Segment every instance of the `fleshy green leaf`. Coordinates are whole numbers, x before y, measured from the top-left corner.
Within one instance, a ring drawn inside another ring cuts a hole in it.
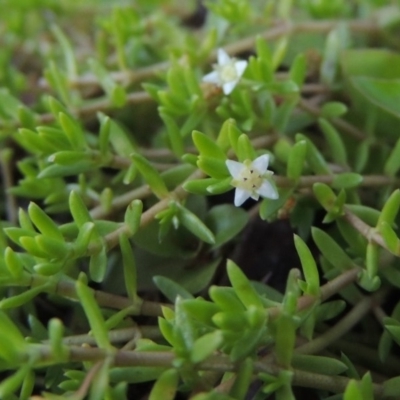
[[[4,379],[0,384],[0,398],[10,398],[9,396],[13,394],[22,384],[25,377],[29,372],[31,368],[31,364],[26,364],[21,367],[12,375]]]
[[[398,397],[400,393],[400,376],[399,376],[386,380],[383,384],[383,395],[388,397],[392,396],[394,397]],[[350,400],[350,399],[351,398],[347,399]]]
[[[277,323],[275,342],[275,351],[277,360],[279,364],[286,368],[290,366],[292,359],[296,336],[295,331],[295,326],[292,317],[284,313],[279,316]]]
[[[246,310],[243,304],[240,300],[234,289],[230,287],[211,286],[209,293],[210,297],[222,310],[227,311],[231,311],[240,312]]]
[[[363,396],[361,390],[359,386],[355,380],[350,380],[350,381],[347,386],[344,395],[343,400],[363,400]]]
[[[208,357],[212,355],[223,343],[224,339],[222,332],[218,330],[211,332],[206,334],[195,340],[192,350],[191,348],[191,353],[190,358],[193,363],[198,363],[204,360]]]
[[[71,213],[75,222],[80,229],[84,224],[88,222],[92,222],[92,219],[87,209],[87,208],[79,194],[72,190],[69,199],[69,204]]]
[[[207,243],[214,245],[215,243],[215,239],[214,235],[200,219],[193,213],[183,206],[179,205],[179,209],[178,216],[180,223],[196,236]]]
[[[339,375],[347,370],[347,366],[342,362],[333,358],[321,356],[312,355],[294,354],[292,361],[292,367],[311,372],[324,374],[325,375]]]
[[[333,125],[324,118],[320,118],[318,122],[327,142],[328,147],[333,160],[340,165],[345,166],[347,165],[347,154],[345,146],[343,142],[339,133]]]
[[[107,265],[107,256],[106,249],[105,245],[102,245],[101,249],[95,253],[90,256],[89,268],[90,276],[95,282],[102,282],[106,273]]]
[[[246,225],[248,221],[248,214],[243,209],[235,207],[231,205],[220,205],[212,208],[206,216],[205,223],[213,233],[215,238],[215,242],[214,247],[220,247],[238,234]]]
[[[199,156],[197,163],[197,166],[208,175],[213,178],[218,179],[223,179],[229,177],[229,172],[225,163],[223,160],[204,156]]]
[[[300,140],[292,147],[289,155],[287,167],[287,177],[296,181],[300,178],[303,168],[307,150],[307,142],[303,140]]]
[[[319,275],[315,260],[311,252],[308,247],[300,237],[294,234],[294,242],[298,255],[299,255],[304,274],[307,284],[307,294],[314,295],[319,295]]]
[[[195,130],[192,134],[193,141],[199,152],[203,156],[220,159],[220,160],[225,161],[227,158],[224,152],[218,145],[216,142],[203,133]]]
[[[193,296],[185,289],[180,285],[168,278],[161,276],[156,276],[152,278],[154,282],[160,291],[173,303],[175,303],[177,297],[179,296],[183,299],[193,299]]]
[[[352,83],[358,91],[364,95],[368,100],[380,108],[394,115],[398,118],[400,118],[400,81],[397,79],[386,79],[364,76],[356,76],[351,79]]]
[[[58,119],[62,128],[68,139],[72,147],[77,150],[84,150],[86,147],[86,142],[85,138],[84,133],[81,128],[76,121],[75,121],[68,115],[64,113],[60,112],[58,116]]]
[[[336,189],[344,189],[353,188],[358,186],[362,183],[363,179],[362,175],[355,173],[340,173],[342,174],[335,175],[335,176],[332,183],[332,187]]]
[[[173,152],[177,157],[181,157],[184,153],[184,143],[181,132],[177,124],[173,118],[165,111],[163,106],[159,108],[159,113],[166,126],[170,145]]]
[[[327,259],[337,268],[340,270],[342,270],[354,268],[355,264],[352,260],[334,240],[326,233],[322,230],[318,228],[312,228],[312,234],[313,238],[319,249],[325,257]]]
[[[78,297],[87,317],[93,334],[99,347],[104,349],[111,350],[112,347],[109,341],[107,329],[102,315],[98,305],[95,299],[93,290],[87,287],[86,284],[78,280],[76,283],[76,290]]]
[[[324,158],[320,152],[312,142],[305,136],[301,134],[296,134],[296,142],[303,141],[307,141],[307,153],[306,158],[312,170],[317,174],[331,174],[330,170]]]
[[[125,213],[124,220],[125,224],[129,229],[131,235],[134,235],[136,233],[140,226],[142,212],[143,208],[143,204],[141,200],[136,199],[131,202],[128,206]]]
[[[60,319],[52,318],[49,323],[49,338],[52,354],[56,359],[62,362],[67,361],[68,357],[68,347],[64,345],[62,341],[64,332],[64,327]]]
[[[332,118],[339,117],[345,114],[348,110],[348,108],[344,103],[335,101],[331,101],[326,103],[321,107],[321,116],[324,118]]]
[[[167,400],[171,400],[175,399],[175,395],[177,390],[179,379],[179,375],[177,369],[168,369],[161,374],[158,378],[153,387],[149,395],[149,400],[161,400],[159,399]]]
[[[238,266],[232,261],[228,259],[227,264],[227,270],[229,279],[238,297],[246,308],[248,308],[253,305],[262,309],[264,308],[263,304],[258,294],[252,286],[247,278]]]
[[[139,171],[142,175],[146,182],[148,183],[155,195],[161,199],[168,196],[168,190],[162,178],[156,169],[142,156],[138,154],[134,154],[131,156],[135,164]]]
[[[110,99],[113,106],[117,107],[121,107],[126,104],[127,96],[125,89],[121,86],[115,83],[110,74],[103,66],[101,63],[94,59],[90,59],[89,62],[90,68],[98,80],[100,84]]]
[[[134,303],[137,299],[137,276],[136,263],[133,252],[132,248],[132,244],[130,243],[128,238],[125,234],[121,234],[119,238],[119,242],[121,250],[123,264],[124,276],[124,280],[128,295],[128,296]]]

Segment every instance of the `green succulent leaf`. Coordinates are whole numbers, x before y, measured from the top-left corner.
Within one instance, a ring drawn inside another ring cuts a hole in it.
[[[179,375],[177,369],[168,369],[159,376],[152,389],[149,396],[149,400],[160,400],[158,399],[172,400],[175,398],[175,394],[177,390],[179,381]]]
[[[342,362],[338,360],[327,357],[311,355],[294,354],[292,360],[292,366],[295,368],[311,372],[317,373],[321,373],[327,375],[337,375],[341,374],[347,370],[347,366]]]
[[[317,296],[320,290],[319,287],[319,275],[315,260],[311,252],[308,247],[304,242],[299,236],[295,235],[294,238],[294,243],[298,254],[300,259],[307,285],[306,293],[312,295]]]
[[[227,264],[227,268],[228,276],[237,296],[246,308],[253,306],[263,309],[264,307],[259,295],[252,286],[247,278],[238,266],[232,261],[228,260]]]
[[[156,169],[142,156],[138,154],[134,154],[130,157],[132,157],[133,161],[145,180],[149,185],[154,193],[161,199],[168,196],[168,190],[162,178]]]

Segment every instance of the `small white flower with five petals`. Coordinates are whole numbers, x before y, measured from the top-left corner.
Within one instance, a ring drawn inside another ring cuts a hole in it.
[[[274,172],[268,171],[269,155],[262,155],[253,161],[247,160],[242,163],[231,160],[226,160],[227,167],[233,179],[231,183],[236,189],[234,202],[235,206],[239,207],[250,197],[257,201],[261,195],[263,198],[278,199],[279,195],[274,184],[270,178]]]
[[[236,60],[235,58],[231,58],[222,48],[218,49],[217,57],[218,63],[213,65],[214,71],[204,76],[202,80],[205,82],[212,83],[222,88],[225,95],[230,94],[239,81],[245,70],[247,66],[247,61],[241,60]]]

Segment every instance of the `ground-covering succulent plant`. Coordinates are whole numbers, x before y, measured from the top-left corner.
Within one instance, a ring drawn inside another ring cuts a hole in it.
[[[400,398],[400,243],[399,236],[400,178],[400,1],[378,0],[282,0],[278,1],[212,0],[200,1],[154,0],[110,1],[2,0],[0,18],[0,252],[0,399],[188,399],[199,400],[326,399],[363,400]]]

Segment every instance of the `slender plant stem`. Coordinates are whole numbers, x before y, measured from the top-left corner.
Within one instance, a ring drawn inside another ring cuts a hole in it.
[[[137,199],[144,199],[150,196],[153,193],[148,185],[143,185],[128,192],[116,197],[112,200],[110,210],[106,210],[101,204],[91,209],[90,214],[93,219],[101,219],[119,210],[120,209],[124,208],[134,200]]]
[[[313,373],[305,371],[294,370],[294,373],[292,382],[294,386],[308,387],[335,392],[336,393],[343,393],[345,390],[350,380],[350,379],[345,377],[339,376],[332,376]],[[383,386],[378,384],[374,383],[372,385],[374,397],[375,399],[382,398],[383,394]]]
[[[364,297],[361,301],[357,303],[347,315],[340,320],[337,324],[332,327],[325,333],[321,335],[317,338],[303,345],[296,348],[296,353],[301,354],[314,354],[318,353],[327,347],[341,337],[355,326],[371,309],[374,303],[374,297]]]
[[[369,241],[372,241],[390,252],[390,251],[381,235],[373,228],[368,225],[357,216],[353,213],[346,207],[344,209],[345,213],[344,217],[346,221],[350,223],[355,229]]]
[[[333,29],[338,25],[338,21],[311,21],[294,23],[285,21],[280,21],[274,26],[264,31],[239,40],[223,47],[227,52],[232,55],[247,51],[253,48],[255,43],[255,37],[259,36],[268,41],[276,40],[284,36],[302,33],[327,33]],[[161,62],[149,66],[140,68],[133,70],[127,70],[110,73],[113,81],[126,85],[147,79],[169,68],[170,62]],[[358,20],[350,20],[345,22],[350,31],[369,34],[373,35],[379,33],[379,25],[373,20],[362,21]],[[70,80],[71,87],[99,86],[99,80],[93,75],[89,74],[82,77],[78,77]],[[216,58],[217,52],[213,51],[207,61],[212,63]],[[47,89],[49,85],[43,78],[40,82],[41,87]]]
[[[330,122],[337,128],[355,139],[361,141],[366,139],[366,135],[360,130],[348,122],[340,118],[333,118]],[[298,106],[305,111],[310,114],[318,118],[321,114],[321,110],[310,102],[309,100],[300,99]]]
[[[320,21],[293,23],[284,21],[258,35],[268,41],[275,40],[281,37],[301,33],[326,33],[333,29],[338,25],[338,21]],[[143,80],[153,76],[158,73],[166,70],[170,67],[170,62],[162,62],[133,71],[127,70],[114,73],[111,75],[114,81],[123,83],[127,85],[135,81]],[[76,115],[85,118],[99,111],[105,111],[113,107],[108,99],[104,98],[92,102],[83,106],[75,111]],[[347,22],[348,28],[354,32],[359,32],[371,34],[377,34],[379,31],[379,25],[373,20],[368,21],[352,20]],[[235,54],[246,51],[254,47],[256,34],[237,41],[224,47],[227,52],[231,54]],[[343,120],[338,119],[333,122],[336,126],[357,139],[361,140],[366,136],[354,127]],[[127,95],[127,104],[134,104],[141,103],[153,100],[147,92],[134,92]],[[70,83],[74,87],[99,85],[98,80],[94,77],[89,75],[82,78],[76,78]],[[38,116],[38,124],[49,123],[54,122],[55,118],[51,113]],[[215,50],[210,55],[208,62],[212,62],[216,59],[217,51]],[[305,109],[309,108],[308,112],[314,113],[310,105],[303,103],[299,105]],[[43,79],[41,82],[42,87],[46,87],[46,83]],[[15,123],[12,127],[18,127],[20,123]],[[10,122],[3,126],[10,128]],[[4,124],[0,124],[1,129]]]
[[[85,104],[79,108],[72,111],[72,115],[86,119],[94,115],[98,112],[104,112],[112,108],[114,108],[107,97],[97,99]],[[154,101],[150,95],[146,92],[143,91],[139,92],[134,92],[127,94],[126,105],[131,105],[145,103]],[[44,113],[36,116],[36,125],[49,124],[55,122],[56,118],[52,113]],[[20,127],[21,125],[19,121],[8,121],[5,123],[0,122],[0,130],[5,128],[10,129],[14,129]]]
[[[390,354],[384,362],[380,362],[378,352],[376,348],[372,348],[353,340],[339,339],[330,345],[330,348],[343,352],[363,365],[379,371],[380,372],[394,376],[400,374],[400,359],[392,354]]]
[[[18,210],[17,203],[15,197],[9,190],[13,185],[13,174],[11,168],[11,162],[13,155],[12,149],[5,149],[0,152],[0,166],[4,188],[3,188],[5,196],[6,206],[7,220],[13,224],[16,224],[18,216]]]
[[[98,219],[103,218],[112,213],[127,206],[129,204],[136,199],[143,199],[149,197],[152,193],[148,185],[144,185],[113,199],[111,205],[110,210],[106,210],[100,205],[97,206],[90,211],[91,215],[94,219]],[[270,147],[277,139],[279,137],[275,134],[268,134],[270,135],[265,135],[252,139],[252,145],[256,148]],[[205,175],[198,170],[186,180],[188,181],[194,179],[199,179]],[[179,198],[183,199],[189,194],[181,188],[179,191]],[[124,162],[128,163],[128,159],[122,158]],[[164,149],[160,149],[164,155],[165,154]],[[232,156],[232,151],[227,155]],[[171,197],[175,197],[172,191]],[[192,176],[196,176],[198,178],[192,178]],[[162,207],[166,207],[164,202]],[[160,210],[156,212],[162,211]]]
[[[362,181],[359,186],[364,187],[375,187],[391,185],[400,185],[400,180],[396,178],[389,177],[385,175],[364,175]],[[312,175],[308,176],[302,176],[297,183],[297,188],[307,188],[312,187],[316,183],[324,183],[328,185],[331,185],[337,177],[337,175]],[[278,187],[292,187],[296,184],[292,180],[286,177],[282,176],[274,176],[274,179]]]
[[[299,298],[297,304],[298,311],[304,310],[310,307],[317,301],[325,301],[341,290],[357,280],[358,276],[362,269],[358,267],[352,269],[344,272],[342,274],[328,282],[320,288],[320,296],[316,297],[308,295],[304,295]],[[111,308],[122,309],[132,305],[131,301],[127,298],[110,294],[104,292],[96,291],[96,298],[100,306],[110,307]],[[165,208],[168,204],[166,200],[162,200],[154,206],[142,214],[141,225],[144,226],[150,222],[158,212]],[[60,281],[57,287],[57,293],[65,297],[77,298],[74,285],[68,282]],[[161,315],[161,305],[158,303],[143,301],[141,308],[140,314],[147,315]],[[352,222],[356,221],[361,230],[360,232],[368,237],[370,235],[369,231],[371,228],[361,220],[354,216],[356,219],[351,219]],[[107,236],[109,239],[107,242],[110,246],[117,242],[121,229],[125,232],[124,227]],[[266,310],[270,318],[275,318],[279,316],[281,312],[281,307],[272,307]],[[178,197],[187,195],[181,185],[174,192],[174,196]],[[194,174],[201,176],[200,171],[196,171],[190,178],[194,180]]]
[[[169,196],[163,199],[157,203],[152,207],[143,213],[141,217],[140,227],[146,226],[151,222],[152,222],[157,214],[167,208],[171,200],[175,200],[180,201],[187,197],[189,193],[184,190],[182,185],[179,185],[174,191],[170,192]],[[129,226],[124,225],[113,232],[112,232],[104,237],[104,240],[106,244],[108,249],[115,247],[118,243],[120,234],[126,234],[131,237],[131,232]],[[204,173],[200,170],[196,170],[187,180],[199,179],[204,177]],[[96,246],[89,246],[88,250],[88,254],[92,254],[94,252],[98,250]]]
[[[102,367],[104,363],[104,361],[99,361],[90,368],[78,390],[71,396],[71,399],[78,400],[84,399],[87,394],[89,390],[93,380]]]
[[[153,340],[156,339],[160,339],[162,336],[160,331],[157,326],[150,325],[148,326],[137,326],[112,330],[108,332],[110,342],[115,344],[119,343],[123,343],[130,340],[134,336],[138,334],[143,337],[145,337]],[[96,342],[93,335],[87,334],[78,335],[68,336],[63,338],[63,343],[67,345],[78,345],[87,344],[91,346],[95,346]],[[47,343],[47,340],[42,343]]]
[[[103,291],[91,289],[99,306],[108,308],[121,310],[129,307],[131,311],[130,315],[162,316],[162,307],[169,307],[171,305],[139,299],[133,305],[131,299],[121,296],[109,293]],[[76,291],[75,284],[65,280],[59,280],[39,275],[31,275],[27,273],[18,281],[12,285],[17,286],[38,287],[43,286],[43,292],[60,295],[62,297],[74,300],[78,300],[78,296]]]
[[[143,199],[149,197],[152,193],[148,185],[143,185],[113,199],[109,210],[106,210],[101,204],[95,207],[89,212],[94,219],[100,219],[125,207],[132,201],[136,199]],[[331,185],[336,177],[335,175],[312,175],[310,176],[302,176],[297,183],[297,184],[290,179],[283,176],[274,176],[274,179],[278,187],[290,187],[297,186],[299,189],[312,187],[314,183],[322,182]],[[395,178],[384,176],[386,175],[365,175],[360,185],[362,187],[376,187],[390,185],[400,185],[400,180]],[[251,143],[257,148],[261,141],[261,140],[255,140]],[[264,142],[265,142],[265,138],[260,138]]]
[[[317,301],[324,301],[336,294],[341,290],[346,287],[352,283],[358,278],[358,274],[362,269],[358,267],[349,270],[344,272],[335,278],[320,287],[320,296],[318,297],[308,295],[304,295],[299,298],[297,302],[297,310],[302,311],[307,309],[313,305]],[[279,316],[281,312],[281,307],[272,307],[266,310],[270,318],[275,318]]]
[[[176,356],[171,352],[166,351],[162,352],[151,351],[143,352],[121,350],[111,354],[103,349],[71,346],[69,349],[69,361],[88,362],[86,361],[96,362],[101,361],[108,357],[113,356],[113,366],[127,367],[132,366],[152,367],[169,368],[173,366]],[[293,369],[293,384],[297,386],[301,386],[327,390],[337,393],[344,391],[350,379],[345,377],[330,376]],[[197,369],[201,371],[234,372],[237,367],[236,363],[231,362],[228,356],[224,355],[214,355],[197,365]],[[265,372],[276,376],[282,369],[271,362],[257,361],[254,364],[254,373]],[[40,362],[51,362],[52,358],[51,346],[45,345],[40,346]],[[373,384],[374,394],[379,398],[382,396],[383,388],[380,384]]]

